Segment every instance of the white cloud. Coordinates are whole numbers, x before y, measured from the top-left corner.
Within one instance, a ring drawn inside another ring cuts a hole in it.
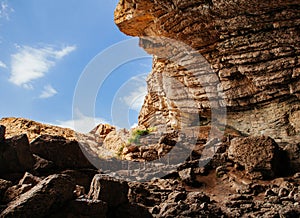
[[[0,67],[3,68],[7,68],[6,64],[1,61],[0,62]]]
[[[144,102],[145,95],[147,94],[147,89],[145,85],[141,86],[140,86],[134,91],[130,92],[128,96],[123,97],[123,99],[127,106],[132,109],[138,112],[139,112]]]
[[[8,20],[9,20],[9,17],[10,13],[14,12],[14,9],[9,6],[7,2],[8,1],[1,1],[0,4],[0,18],[4,18]]]
[[[44,77],[51,67],[55,66],[56,62],[75,50],[77,48],[74,46],[68,46],[63,48],[59,50],[55,50],[52,46],[48,46],[39,48],[35,48],[28,46],[18,46],[19,51],[11,56],[11,73],[9,81],[19,86],[23,86],[25,88],[29,86],[31,82],[37,79]]]
[[[108,123],[105,119],[97,117],[92,117],[81,115],[79,115],[81,116],[73,120],[69,120],[63,121],[58,120],[55,125],[66,128],[70,128],[78,132],[84,133],[88,133],[89,132],[99,124],[101,123],[106,124]]]
[[[43,99],[49,98],[52,97],[57,94],[57,92],[51,85],[47,85],[45,86],[44,87],[44,88],[40,96],[39,97]]]

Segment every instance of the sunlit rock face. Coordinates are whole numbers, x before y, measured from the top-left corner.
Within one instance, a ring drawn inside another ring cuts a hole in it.
[[[211,119],[211,108],[227,107],[227,124],[246,134],[255,135],[269,135],[278,142],[292,142],[299,141],[300,129],[299,123],[300,117],[300,65],[299,61],[300,51],[300,11],[299,0],[273,0],[269,1],[249,0],[171,0],[121,0],[115,11],[115,21],[121,31],[128,35],[141,37],[140,45],[148,52],[154,55],[153,62],[153,69],[148,78],[148,92],[139,116],[139,124],[146,126],[164,126],[168,128],[180,128],[186,125],[198,125]],[[157,37],[167,37],[191,47],[205,58],[199,63],[189,56],[171,49],[164,43],[157,43]],[[177,62],[169,59],[171,53],[174,57],[178,54],[183,55],[176,58]],[[213,73],[218,80],[209,81]],[[146,36],[155,37],[150,39]]]

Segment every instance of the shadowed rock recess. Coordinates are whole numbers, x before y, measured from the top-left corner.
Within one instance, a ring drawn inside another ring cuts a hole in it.
[[[118,129],[107,124],[100,124],[85,135],[69,129],[43,124],[23,118],[1,118],[0,123],[0,218],[12,217],[85,218],[105,218],[178,217],[182,218],[199,217],[300,217],[300,53],[300,0],[272,0],[268,1],[246,0],[120,0],[115,12],[115,21],[121,31],[128,35],[140,37],[140,45],[153,56],[153,69],[147,79],[148,92],[139,116],[139,126],[130,130]]]

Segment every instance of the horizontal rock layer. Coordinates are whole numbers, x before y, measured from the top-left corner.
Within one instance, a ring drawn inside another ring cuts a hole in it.
[[[265,131],[278,142],[290,142],[299,141],[300,128],[296,121],[300,116],[300,65],[299,61],[300,51],[300,36],[299,32],[300,18],[300,0],[273,0],[265,2],[254,0],[241,0],[237,1],[229,0],[185,0],[181,1],[153,0],[120,0],[115,13],[115,21],[121,31],[128,35],[141,37],[140,45],[148,52],[154,55],[152,71],[148,77],[148,92],[139,117],[139,124],[147,126],[167,126],[167,128],[181,128],[185,125],[192,125],[196,121],[209,120],[212,114],[210,108],[227,107],[227,123],[246,134],[258,135]],[[182,42],[201,54],[207,61],[197,62],[190,57],[194,54],[187,54],[176,49],[168,44],[180,45]],[[158,37],[166,37],[170,39],[162,43]]]

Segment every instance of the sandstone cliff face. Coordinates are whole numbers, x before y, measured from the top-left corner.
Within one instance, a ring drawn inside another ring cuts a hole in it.
[[[278,142],[292,142],[299,141],[300,129],[299,123],[300,117],[300,65],[299,61],[300,51],[300,0],[261,1],[255,0],[222,0],[218,1],[212,0],[121,0],[115,12],[115,21],[121,31],[128,35],[141,37],[140,45],[148,52],[154,55],[153,62],[153,69],[148,78],[148,92],[139,117],[139,124],[147,126],[166,126],[170,128],[181,128],[182,123],[192,124],[195,117],[200,116],[200,120],[209,121],[212,105],[216,104],[227,107],[227,124],[246,134],[255,135],[265,134],[270,136]],[[198,80],[191,76],[190,72],[196,72],[200,65],[190,60],[185,60],[185,66],[166,59],[162,53],[167,53],[168,47],[163,43],[157,43],[157,36],[171,38],[187,44],[200,53],[209,63],[211,70],[217,77],[220,82]],[[221,97],[212,99],[211,96]],[[150,39],[144,36],[155,37]]]

